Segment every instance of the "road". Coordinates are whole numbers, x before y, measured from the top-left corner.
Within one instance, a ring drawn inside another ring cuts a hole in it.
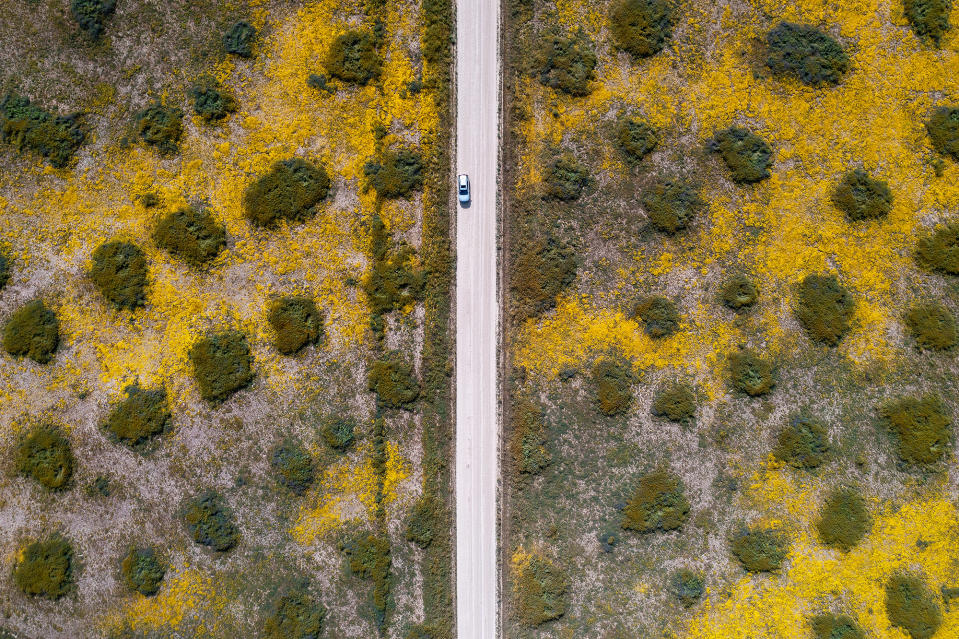
[[[457,172],[470,175],[473,200],[469,208],[458,208],[456,252],[456,429],[455,458],[457,639],[495,639],[498,625],[497,532],[498,447],[497,390],[498,303],[497,290],[497,177],[499,136],[499,0],[460,0],[457,5]]]

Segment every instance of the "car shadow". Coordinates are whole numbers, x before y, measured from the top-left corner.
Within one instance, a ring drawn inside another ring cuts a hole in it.
[[[472,199],[464,203],[462,202],[459,203],[461,208],[465,209],[469,209],[471,207],[472,203]]]

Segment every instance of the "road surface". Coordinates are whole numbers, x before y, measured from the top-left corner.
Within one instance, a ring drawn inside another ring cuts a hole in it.
[[[456,321],[456,442],[455,446],[457,639],[494,639],[497,634],[498,593],[497,510],[498,467],[497,374],[498,305],[497,290],[497,186],[499,102],[499,0],[460,0],[457,5],[457,172],[470,175],[473,203],[467,208],[459,207],[457,216]]]

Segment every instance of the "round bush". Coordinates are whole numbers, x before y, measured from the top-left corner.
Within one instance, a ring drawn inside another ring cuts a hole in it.
[[[937,226],[933,231],[924,235],[918,240],[916,257],[919,265],[927,269],[953,275],[959,274],[959,222],[950,222],[946,224]]]
[[[610,29],[615,45],[638,58],[649,57],[661,51],[672,36],[675,7],[673,0],[620,0],[612,6],[610,13]]]
[[[327,611],[323,605],[303,587],[297,587],[277,598],[263,624],[263,639],[319,639],[322,633]]]
[[[644,121],[635,118],[621,117],[614,131],[614,143],[620,151],[629,165],[637,165],[656,148],[659,142],[659,135],[653,127]]]
[[[950,29],[949,19],[952,6],[952,0],[904,0],[905,13],[913,31],[921,40],[929,42],[938,47],[942,38]]]
[[[337,37],[332,44],[326,58],[325,66],[330,76],[346,82],[364,86],[381,76],[383,60],[376,50],[374,38],[370,33],[355,31],[349,31]]]
[[[152,439],[166,431],[172,425],[172,415],[169,408],[165,388],[145,390],[134,384],[125,389],[126,397],[114,406],[103,422],[102,426],[112,439],[137,450],[143,451],[147,450]]]
[[[10,278],[12,267],[12,259],[0,248],[0,292],[5,287]]]
[[[0,141],[8,143],[21,152],[28,150],[43,157],[55,168],[64,168],[70,165],[77,150],[87,137],[79,115],[59,116],[35,104],[27,98],[8,93],[0,102]]]
[[[857,545],[870,529],[872,521],[865,501],[855,490],[848,488],[841,488],[832,491],[826,499],[816,523],[816,529],[823,544],[847,552]]]
[[[220,495],[212,491],[207,491],[185,501],[182,507],[181,514],[189,534],[196,543],[206,546],[219,552],[225,552],[234,547],[239,541],[239,531],[233,521],[233,514]]]
[[[738,183],[754,183],[769,178],[771,174],[769,170],[772,164],[772,151],[768,144],[760,137],[743,128],[733,127],[717,132],[708,145],[708,149],[712,152],[719,153],[725,163],[732,173],[732,179]]]
[[[861,628],[852,618],[847,615],[838,615],[831,613],[825,613],[815,616],[810,623],[813,633],[814,639],[866,639],[865,633]]]
[[[898,444],[898,456],[904,464],[924,470],[934,470],[952,448],[953,436],[952,420],[940,398],[934,395],[926,395],[921,397],[904,397],[888,402],[881,407],[880,413],[883,423],[896,439]]]
[[[661,416],[676,423],[685,423],[689,421],[695,416],[696,408],[696,398],[694,390],[689,384],[679,382],[671,384],[660,390],[654,399],[651,409],[652,415]]]
[[[705,587],[703,576],[699,573],[689,569],[684,568],[676,571],[670,576],[670,591],[680,602],[684,608],[689,608],[699,601],[705,592]]]
[[[131,548],[121,562],[121,574],[126,587],[145,596],[155,595],[159,590],[167,569],[166,565],[153,548]]]
[[[732,382],[735,389],[750,396],[760,396],[769,392],[774,388],[776,383],[773,365],[767,360],[762,358],[752,350],[742,349],[730,355],[728,359]]]
[[[644,323],[644,329],[647,335],[653,338],[659,338],[671,336],[678,331],[680,316],[675,303],[667,298],[660,296],[649,296],[638,301],[633,307],[633,316]]]
[[[959,105],[950,107],[940,107],[935,110],[926,125],[933,147],[940,153],[959,161]]]
[[[340,452],[344,452],[349,449],[355,439],[355,421],[350,418],[332,415],[324,419],[321,431],[322,436],[324,440],[333,450]]]
[[[740,531],[732,540],[732,551],[746,571],[754,573],[777,571],[782,565],[788,555],[789,545],[787,537],[779,531],[774,529],[748,529]]]
[[[287,296],[273,302],[268,315],[268,321],[276,334],[275,346],[279,352],[285,355],[293,355],[308,344],[316,344],[323,338],[323,316],[311,298],[300,296]]]
[[[112,241],[100,245],[93,251],[90,277],[103,296],[118,308],[131,310],[145,304],[148,275],[146,258],[142,250],[132,243],[120,241]]]
[[[948,309],[935,302],[920,302],[910,308],[905,317],[905,324],[914,338],[918,348],[928,350],[947,350],[955,346],[957,342],[957,331],[955,319]]]
[[[14,566],[14,581],[21,591],[30,596],[39,596],[54,600],[58,599],[72,590],[74,586],[74,551],[69,541],[56,533],[47,539],[33,542],[26,546]]]
[[[673,234],[688,227],[694,218],[705,210],[706,204],[691,185],[683,181],[666,179],[658,181],[652,185],[643,193],[642,202],[651,223],[659,230],[668,234]]]
[[[832,198],[833,203],[853,221],[858,221],[883,217],[889,214],[892,204],[892,192],[886,182],[872,178],[869,173],[861,169],[856,169],[845,174],[843,178],[833,191]]]
[[[309,452],[301,443],[290,440],[285,440],[274,448],[270,456],[270,464],[277,482],[298,496],[306,492],[315,480],[315,472],[312,457]]]
[[[830,448],[827,430],[818,419],[801,414],[791,418],[787,426],[780,431],[775,445],[772,452],[774,457],[781,462],[798,469],[809,470],[817,468],[825,461]]]
[[[8,319],[4,326],[3,337],[3,347],[10,355],[18,358],[27,357],[40,364],[50,363],[59,344],[59,324],[56,314],[47,308],[41,300],[33,300],[16,310]]]
[[[224,48],[228,53],[236,55],[243,58],[248,58],[252,57],[252,45],[256,35],[256,28],[244,20],[240,20],[233,25],[223,36],[223,42]]]
[[[838,85],[850,65],[848,55],[835,39],[813,27],[786,22],[782,22],[770,31],[767,36],[767,65],[776,75],[792,75],[809,86]]]
[[[368,386],[370,390],[376,393],[378,401],[389,408],[398,408],[411,409],[413,404],[419,396],[420,390],[419,382],[415,375],[414,367],[399,351],[390,351],[384,358],[374,361],[371,365],[368,377]]]
[[[331,181],[325,168],[321,165],[317,166],[300,158],[289,158],[275,163],[267,173],[247,187],[243,199],[245,214],[250,221],[260,227],[272,227],[281,219],[300,222],[312,214],[314,206],[327,197],[330,191]]]
[[[209,85],[194,86],[190,91],[190,96],[193,100],[194,112],[208,122],[215,122],[223,119],[237,110],[236,100],[229,94],[222,90]]]
[[[423,182],[423,163],[422,154],[416,149],[410,148],[386,149],[378,160],[367,162],[364,166],[364,174],[367,179],[367,185],[376,191],[377,195],[386,199],[394,199],[406,197],[415,191],[421,189]]]
[[[633,378],[632,372],[628,363],[608,358],[603,358],[596,363],[592,370],[593,383],[596,390],[596,401],[598,409],[603,415],[610,416],[620,415],[628,411],[633,401],[631,389]]]
[[[566,597],[568,582],[564,573],[547,559],[535,555],[518,568],[515,585],[517,612],[522,624],[534,627],[563,616],[568,608]]]
[[[91,38],[98,38],[103,34],[105,21],[115,12],[116,0],[71,0],[71,12],[81,29],[87,33]]]
[[[254,378],[251,353],[245,336],[237,331],[228,330],[210,334],[197,341],[190,349],[189,355],[194,371],[194,376],[202,397],[212,403],[222,402],[239,390],[249,385]]]
[[[568,154],[563,154],[556,157],[546,168],[544,180],[545,187],[544,198],[564,202],[571,202],[580,198],[584,191],[591,183],[591,179],[587,169],[573,157]]]
[[[158,101],[137,114],[135,118],[135,126],[138,137],[147,144],[154,147],[163,154],[173,154],[177,152],[183,131],[182,119],[184,114],[179,108],[166,107]]]
[[[723,282],[721,289],[721,297],[725,305],[729,308],[735,311],[745,311],[755,305],[758,300],[759,294],[759,290],[756,284],[743,274],[735,274]]]
[[[186,207],[164,216],[157,225],[153,237],[158,246],[191,266],[199,268],[216,257],[226,245],[226,228],[214,219],[208,211]]]
[[[838,281],[834,275],[818,275],[810,274],[803,279],[799,286],[797,305],[795,312],[798,319],[813,340],[831,346],[836,346],[844,335],[850,330],[850,323],[855,312],[855,304],[851,295]]]
[[[594,80],[597,58],[588,39],[581,31],[570,34],[552,31],[541,34],[534,56],[533,64],[538,73],[538,77],[541,84],[572,96],[587,96],[591,91],[590,83]]]
[[[75,464],[70,442],[60,428],[50,424],[40,424],[27,431],[20,439],[15,450],[15,468],[18,473],[33,479],[49,490],[56,491],[65,489],[69,484]]]
[[[645,475],[641,478],[638,486],[623,511],[622,528],[629,530],[633,530],[643,533],[650,533],[656,531],[671,531],[680,528],[688,518],[690,506],[684,492],[684,488],[679,478],[669,472],[657,471]]]
[[[900,573],[892,576],[887,583],[885,589],[885,603],[889,622],[906,632],[912,639],[930,639],[935,635],[942,623],[942,614],[936,596],[920,576],[907,573]]]

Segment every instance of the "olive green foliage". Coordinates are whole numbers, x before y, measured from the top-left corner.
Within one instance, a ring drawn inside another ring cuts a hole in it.
[[[649,57],[661,51],[672,36],[672,31],[675,18],[675,5],[673,0],[620,0],[612,6],[610,13],[610,28],[615,45],[638,58]]]
[[[771,174],[769,170],[772,164],[772,150],[766,141],[759,136],[745,129],[736,126],[717,132],[707,146],[710,151],[719,153],[725,163],[732,173],[732,179],[738,183],[754,183],[769,178]]]
[[[586,188],[591,184],[592,180],[586,167],[569,154],[559,154],[546,166],[544,181],[544,199],[565,202],[571,202],[580,198]]]
[[[167,107],[160,102],[156,102],[137,114],[135,118],[135,127],[138,137],[145,143],[154,147],[163,154],[171,155],[177,152],[183,131],[182,119],[184,114],[179,108]]]
[[[866,639],[865,634],[861,627],[849,616],[844,614],[840,615],[829,613],[823,613],[812,618],[810,622],[814,639]]]
[[[391,547],[387,538],[370,533],[362,533],[341,540],[340,547],[345,556],[350,573],[358,577],[373,580],[372,601],[375,621],[381,628],[385,622],[386,617],[393,604],[391,591],[392,585],[392,564]]]
[[[22,592],[30,596],[39,596],[55,600],[70,592],[74,587],[75,558],[71,543],[60,535],[56,534],[46,539],[33,542],[26,546],[14,567],[13,576],[16,584]]]
[[[367,296],[371,311],[374,316],[380,316],[386,313],[408,307],[420,300],[423,296],[427,273],[417,264],[416,249],[402,241],[397,247],[391,240],[381,217],[377,215],[372,219],[371,240],[372,266],[363,280],[363,289]]]
[[[827,430],[818,419],[802,414],[791,417],[786,426],[778,433],[776,443],[772,451],[774,457],[779,461],[795,468],[810,470],[819,467],[825,460],[830,448]]]
[[[739,532],[732,540],[731,549],[746,571],[755,573],[775,571],[779,569],[786,558],[790,547],[786,535],[775,529],[746,529]]]
[[[315,471],[312,457],[304,445],[299,442],[287,439],[276,446],[272,451],[270,457],[270,465],[277,482],[298,496],[306,492],[315,480]]]
[[[137,246],[129,242],[111,241],[100,245],[93,251],[90,278],[104,296],[119,309],[133,309],[145,303],[148,278],[147,262],[144,252]]]
[[[404,639],[439,639],[440,635],[430,626],[417,624],[411,627],[404,637]],[[0,639],[4,639],[1,636]]]
[[[515,400],[511,408],[512,412],[511,424],[512,428],[509,440],[509,451],[517,470],[521,473],[531,475],[537,474],[546,468],[553,458],[547,448],[546,427],[541,407],[531,399],[524,397]]]
[[[557,297],[575,281],[578,267],[575,251],[568,244],[551,236],[523,243],[515,260],[510,279],[510,284],[517,307],[517,314],[521,319],[538,315],[555,307]]]
[[[384,150],[378,159],[367,162],[364,166],[364,174],[367,179],[367,185],[375,191],[379,197],[387,199],[394,199],[406,197],[413,192],[422,189],[424,168],[422,154],[418,149],[402,147]]]
[[[955,319],[948,309],[936,302],[920,302],[910,308],[905,317],[905,323],[915,340],[917,347],[927,350],[945,350],[954,347],[957,342],[957,331]]]
[[[271,609],[264,622],[262,634],[263,639],[319,639],[322,633],[327,611],[318,598],[309,593],[305,587],[299,586],[276,598],[272,604]]]
[[[729,308],[736,311],[745,311],[755,305],[759,297],[759,290],[756,284],[744,274],[735,274],[724,281],[721,288],[721,297],[724,304]]]
[[[126,397],[113,406],[102,425],[103,429],[115,440],[137,450],[145,450],[151,440],[168,429],[172,422],[172,415],[168,404],[166,390],[161,387],[153,389],[142,389],[137,385],[131,385],[125,389]]]
[[[316,344],[324,337],[324,316],[317,308],[312,298],[301,296],[286,296],[273,301],[268,316],[268,322],[276,334],[275,348],[284,355],[293,355],[308,344]]]
[[[181,509],[181,516],[192,539],[197,543],[208,547],[219,552],[225,552],[231,549],[238,543],[240,536],[239,531],[233,520],[233,513],[219,494],[213,491],[206,491],[185,501]]]
[[[913,639],[931,639],[942,624],[942,613],[936,596],[921,576],[907,573],[900,573],[891,576],[885,587],[885,602],[887,615],[890,622],[904,631]]]
[[[193,366],[194,375],[202,397],[206,400],[214,403],[224,401],[234,393],[250,384],[254,378],[251,353],[245,336],[237,331],[227,330],[210,334],[197,341],[189,350],[189,357]]]
[[[313,212],[313,207],[328,196],[331,184],[330,178],[323,165],[315,165],[300,158],[291,158],[273,163],[270,171],[249,185],[244,193],[243,202],[246,218],[259,227],[273,227],[281,218],[290,221],[302,221]]]
[[[371,363],[368,377],[368,388],[377,394],[378,401],[390,408],[399,408],[412,409],[412,405],[419,396],[420,386],[412,364],[398,351],[390,351],[381,359],[376,360]]]
[[[883,422],[893,435],[898,445],[898,456],[905,465],[925,470],[934,470],[952,448],[953,438],[953,429],[952,420],[944,404],[938,396],[929,394],[921,397],[903,397],[889,402],[881,407],[880,414]]]
[[[329,82],[329,78],[324,74],[311,73],[307,78],[307,85],[315,90],[322,91],[329,95],[335,93],[335,87]]]
[[[63,168],[69,165],[75,153],[85,140],[86,136],[80,124],[78,115],[58,116],[34,104],[29,99],[11,94],[6,95],[0,103],[0,141],[12,145],[19,151],[29,151],[45,158],[55,168]]]
[[[591,91],[590,82],[594,80],[597,58],[587,37],[583,32],[565,33],[556,30],[552,30],[541,34],[539,44],[534,54],[533,65],[541,84],[574,96],[587,96]]]
[[[534,627],[563,616],[567,610],[568,606],[566,595],[568,584],[565,574],[547,559],[534,555],[527,563],[519,568],[515,585],[517,613],[522,624]]]
[[[952,6],[952,0],[904,0],[905,14],[915,34],[921,39],[931,43],[938,47],[942,38],[950,29],[949,19]]]
[[[438,512],[440,505],[437,499],[429,494],[424,494],[414,504],[406,521],[406,539],[423,548],[429,547],[438,531],[436,529],[439,521]]]
[[[632,314],[638,320],[643,322],[646,334],[653,338],[661,338],[675,334],[679,328],[680,316],[676,304],[670,299],[660,296],[651,296],[640,299],[634,306]]]
[[[64,490],[68,485],[73,473],[75,463],[70,442],[60,428],[50,424],[38,424],[22,435],[16,446],[14,458],[17,473],[33,479],[51,491]]]
[[[614,143],[623,155],[627,163],[631,165],[637,165],[659,145],[659,135],[654,127],[642,120],[623,116],[618,120],[614,132]]]
[[[0,248],[0,292],[5,287],[10,278],[12,267],[12,259]]]
[[[379,78],[382,71],[383,61],[375,46],[374,36],[367,32],[349,31],[335,38],[326,57],[325,65],[328,72],[331,76],[346,82],[364,86],[370,82]]]
[[[101,36],[104,30],[104,24],[108,17],[114,13],[116,6],[116,0],[71,0],[71,12],[81,29],[92,38],[97,38]]]
[[[891,210],[893,198],[891,190],[886,182],[872,178],[869,173],[862,169],[858,169],[847,172],[832,193],[832,202],[853,221],[858,221],[886,216]]]
[[[857,545],[862,538],[866,535],[871,527],[871,517],[868,511],[865,500],[854,490],[850,488],[840,488],[834,490],[828,495],[820,512],[819,518],[816,523],[816,529],[823,544],[847,552]]]
[[[836,346],[844,335],[850,330],[850,324],[855,311],[855,303],[849,291],[840,285],[835,275],[823,275],[809,274],[799,283],[797,304],[795,314],[812,339],[830,346]]]
[[[959,106],[944,107],[936,108],[926,125],[934,148],[941,154],[950,156],[959,162]]]
[[[595,390],[597,407],[603,415],[612,416],[623,414],[630,408],[633,400],[631,386],[634,380],[629,364],[618,359],[602,358],[594,366],[592,370],[592,377]]]
[[[51,361],[59,343],[59,322],[55,313],[46,307],[42,300],[33,300],[16,310],[5,323],[3,333],[3,348],[14,357],[28,357],[41,365]]]
[[[340,452],[348,450],[355,440],[355,421],[350,418],[332,415],[324,419],[321,429],[321,433],[324,440],[333,450]]]
[[[248,58],[252,57],[252,46],[256,36],[256,28],[244,20],[240,20],[233,25],[223,36],[223,44],[225,51],[243,58]]]
[[[226,245],[226,231],[224,226],[213,218],[207,210],[190,207],[186,207],[170,213],[160,220],[153,234],[153,238],[159,247],[194,267],[200,267],[216,257]]]
[[[673,234],[688,227],[695,217],[705,210],[706,204],[693,186],[682,180],[665,179],[657,181],[644,191],[642,198],[642,203],[652,225],[659,230],[668,234]]]
[[[680,602],[683,607],[689,608],[699,601],[705,592],[705,587],[703,576],[699,573],[689,569],[684,568],[676,571],[671,575],[669,583],[670,587],[670,591]]]
[[[766,64],[776,75],[790,75],[811,86],[838,85],[850,65],[849,57],[838,41],[814,27],[786,22],[781,22],[767,34],[767,53]]]
[[[159,590],[167,570],[167,565],[155,550],[149,547],[141,548],[131,548],[121,562],[121,573],[124,583],[129,589],[146,596],[155,595]]]
[[[237,110],[237,104],[235,98],[224,90],[210,84],[194,86],[189,93],[193,101],[194,112],[208,122],[215,122],[223,119]]]
[[[959,222],[950,222],[946,224],[937,226],[933,231],[922,236],[917,243],[916,257],[919,264],[926,269],[941,272],[952,275],[959,275]]]
[[[657,393],[652,404],[651,411],[653,415],[660,416],[677,423],[685,423],[689,421],[695,416],[696,408],[696,396],[693,387],[686,383],[678,382],[667,385]]]
[[[753,397],[763,395],[771,391],[776,385],[775,373],[773,365],[768,359],[762,358],[757,352],[747,349],[742,349],[731,354],[728,359],[733,387],[739,391]]]
[[[633,530],[643,533],[650,533],[656,531],[671,531],[680,528],[688,517],[690,505],[686,497],[684,488],[680,479],[671,473],[663,471],[657,471],[646,474],[641,478],[638,486],[629,500],[623,512],[622,528],[629,530]]]

